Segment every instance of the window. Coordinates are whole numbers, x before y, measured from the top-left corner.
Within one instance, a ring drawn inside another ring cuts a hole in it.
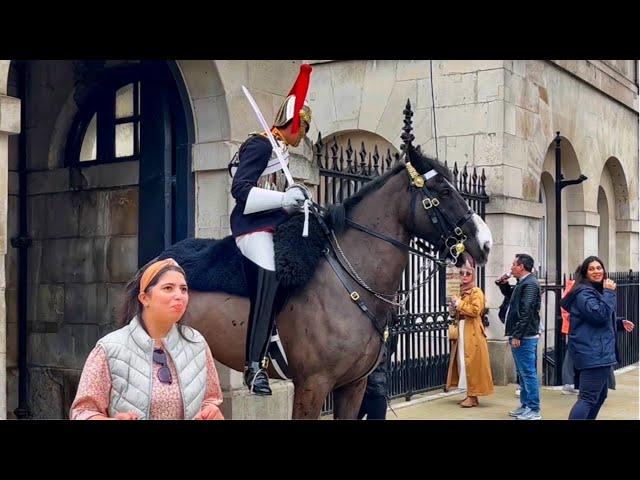
[[[71,129],[67,151],[67,162],[71,165],[86,165],[140,159],[140,106],[141,82],[130,75],[123,77],[106,80],[95,86],[82,105]]]

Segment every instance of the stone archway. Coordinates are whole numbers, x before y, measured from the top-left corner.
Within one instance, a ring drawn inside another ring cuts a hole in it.
[[[583,184],[566,187],[562,192],[562,220],[561,231],[562,265],[561,271],[566,272],[572,271],[585,258],[585,251],[589,251],[597,242],[597,228],[599,223],[596,211],[586,211],[585,189]],[[561,167],[562,175],[567,179],[578,178],[583,171],[575,150],[570,140],[561,136],[562,163]],[[555,218],[555,140],[549,144],[542,167],[543,175],[547,174],[550,180],[551,192],[546,191],[548,204],[553,197],[554,205],[553,214]],[[551,253],[552,258],[549,262],[549,267],[553,266],[555,271],[555,254]],[[555,237],[555,227],[549,234]],[[553,252],[555,252],[555,241]],[[550,272],[554,271],[549,268]]]
[[[606,192],[601,186],[598,190],[597,206],[599,219],[598,236],[598,257],[603,261],[605,266],[611,271],[615,271],[615,264],[610,263],[610,258],[615,258],[615,255],[609,255],[613,246],[610,241],[610,226],[609,203]]]
[[[637,268],[638,260],[638,228],[637,224],[638,214],[638,199],[631,194],[632,187],[623,165],[618,158],[612,156],[607,159],[602,170],[600,184],[604,188],[604,192],[609,203],[609,240],[612,247],[609,259],[610,264],[614,265],[616,271],[624,271]]]
[[[555,233],[556,224],[555,221],[555,189],[553,177],[549,172],[545,171],[541,174],[540,185],[540,197],[543,198],[544,209],[543,214],[544,230],[544,244],[540,244],[540,250],[539,254],[541,258],[543,267],[541,274],[545,274],[554,275],[556,262],[555,253],[554,255],[556,242]]]
[[[0,60],[0,267],[0,392],[0,419],[6,419],[6,362],[7,344],[6,339],[5,268],[4,268],[8,242],[7,233],[8,185],[9,136],[20,133],[20,101],[16,98],[7,95],[8,83],[11,60]]]

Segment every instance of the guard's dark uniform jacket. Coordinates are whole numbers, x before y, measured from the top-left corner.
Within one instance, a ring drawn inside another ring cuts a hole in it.
[[[257,231],[266,231],[275,232],[275,228],[289,217],[288,213],[283,209],[275,209],[249,214],[243,214],[248,196],[252,188],[258,186],[258,181],[267,166],[272,154],[272,148],[268,139],[261,135],[253,135],[241,145],[239,152],[239,164],[234,176],[231,189],[231,194],[236,201],[236,205],[233,210],[230,219],[231,230],[234,237]]]

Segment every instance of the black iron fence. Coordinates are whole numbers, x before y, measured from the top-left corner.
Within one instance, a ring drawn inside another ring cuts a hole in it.
[[[403,397],[410,399],[412,395],[445,386],[450,349],[447,334],[448,326],[445,297],[445,272],[443,271],[410,295],[407,304],[407,312],[399,316],[399,323],[390,329],[390,335],[398,335],[398,347],[395,355],[390,359],[388,384],[391,398]],[[400,154],[388,151],[380,153],[377,147],[368,152],[362,143],[358,151],[354,150],[350,140],[341,146],[335,139],[325,143],[320,134],[313,150],[320,173],[320,184],[316,187],[315,198],[322,204],[333,204],[341,202],[358,191],[364,184],[382,174],[400,160]],[[475,167],[470,171],[466,165],[460,170],[455,162],[452,170],[456,186],[473,210],[484,219],[488,197],[485,190],[486,177],[483,169],[479,174]],[[409,289],[419,279],[424,268],[432,268],[429,262],[422,258],[411,257],[403,275],[401,290]],[[331,394],[323,407],[323,413],[330,413],[334,407]],[[477,277],[481,288],[485,286],[484,268],[479,268]],[[421,250],[412,240],[412,246]],[[432,249],[427,252],[436,255]]]
[[[617,342],[621,363],[615,368],[620,368],[639,362],[639,278],[640,272],[631,271],[625,272],[609,272],[608,276],[617,284],[617,304],[616,315],[619,320],[625,319],[631,321],[635,326],[634,330],[630,333],[621,328],[618,329]],[[566,276],[564,276],[562,284],[548,284],[546,276],[541,279],[543,315],[541,321],[543,328],[543,384],[548,385],[561,385],[563,380],[559,376],[560,368],[555,364],[558,360],[556,356],[555,335],[556,322],[555,315],[555,302],[560,299],[566,284]]]
[[[622,362],[617,367],[623,367],[639,362],[639,341],[640,337],[639,326],[639,280],[640,272],[634,272],[630,270],[629,272],[621,272],[609,273],[609,277],[617,284],[617,313],[618,318],[631,321],[635,326],[633,331],[629,333],[623,329],[619,329],[618,333],[617,344]]]

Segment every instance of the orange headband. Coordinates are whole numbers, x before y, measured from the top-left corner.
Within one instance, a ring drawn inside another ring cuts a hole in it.
[[[169,265],[174,266],[179,266],[175,260],[171,258],[167,258],[167,259],[155,262],[148,267],[143,274],[140,281],[140,288],[139,292],[141,293],[145,291],[150,283],[156,276],[160,270]]]

